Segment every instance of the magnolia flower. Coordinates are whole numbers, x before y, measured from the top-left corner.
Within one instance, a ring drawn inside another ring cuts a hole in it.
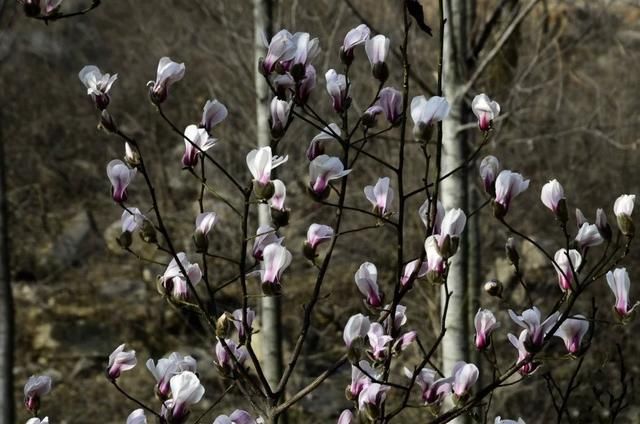
[[[366,303],[373,307],[378,307],[382,306],[382,300],[383,296],[379,289],[377,282],[377,270],[375,265],[369,262],[364,262],[359,268],[356,273],[354,278],[358,289],[362,295],[366,296]]]
[[[259,185],[264,186],[268,185],[271,180],[271,170],[286,162],[288,160],[288,156],[283,157],[277,156],[272,156],[271,147],[267,146],[250,151],[246,158],[247,165],[254,179]]]
[[[382,359],[386,356],[387,344],[393,340],[393,337],[386,335],[384,329],[380,323],[374,322],[370,324],[369,330],[367,334],[369,343],[372,349],[372,354],[373,358],[378,359]]]
[[[394,332],[400,329],[407,321],[406,310],[406,306],[399,304],[396,307],[395,314],[393,320],[393,330]],[[381,310],[380,314],[381,318],[385,313],[391,312],[392,306],[391,304],[388,304]],[[383,324],[384,328],[387,328],[390,317],[389,313],[388,316],[384,319]]]
[[[126,424],[147,424],[147,419],[145,415],[144,409],[140,408],[135,410],[127,417],[127,419]]]
[[[448,116],[450,110],[450,106],[445,98],[436,96],[432,97],[428,100],[423,96],[417,96],[412,99],[411,104],[411,116],[414,123],[414,127],[413,132],[415,140],[424,143],[429,142],[431,137],[433,124],[443,120]]]
[[[235,309],[232,314],[233,318],[234,318],[232,322],[238,333],[239,339],[243,340],[246,336],[244,321],[243,316],[243,309]],[[246,315],[247,323],[247,327],[250,333],[252,330],[252,324],[255,318],[256,314],[251,308],[247,308]]]
[[[159,61],[156,79],[155,81],[149,81],[148,86],[151,86],[150,93],[151,101],[155,104],[160,104],[166,100],[169,88],[172,84],[182,79],[185,73],[185,66],[183,62],[179,64],[166,57],[162,57]]]
[[[559,327],[554,334],[554,336],[561,337],[567,350],[570,354],[577,354],[580,350],[582,340],[584,336],[588,331],[589,327],[589,323],[583,315],[578,315],[566,319]]]
[[[353,342],[359,339],[363,339],[367,334],[369,330],[370,326],[370,322],[369,318],[361,314],[357,314],[350,317],[345,326],[343,333],[343,339],[348,349],[352,346]]]
[[[305,242],[310,248],[315,249],[322,242],[330,240],[334,236],[334,231],[332,227],[326,225],[316,224],[314,223],[309,226],[307,233],[307,237]]]
[[[447,395],[451,393],[451,384],[453,381],[453,377],[443,378],[437,378],[437,372],[429,368],[422,368],[416,376],[415,382],[421,389],[421,398],[425,405],[435,404],[441,402]],[[404,375],[409,379],[413,379],[413,372],[405,367],[403,370]]]
[[[554,214],[558,214],[561,201],[565,199],[564,189],[560,183],[555,179],[545,184],[542,189],[541,194],[541,200],[544,205],[551,210]]]
[[[216,144],[217,139],[213,138],[210,138],[209,134],[205,128],[199,128],[195,125],[190,125],[185,128],[184,135],[185,151],[182,159],[182,163],[184,167],[188,168],[196,166],[198,162],[198,156],[202,153],[208,150]]]
[[[348,393],[352,398],[356,398],[371,382],[371,377],[375,379],[379,378],[379,373],[376,372],[367,361],[361,360],[358,364],[358,366],[352,365],[351,380],[351,384],[347,388]]]
[[[370,34],[370,30],[368,26],[364,24],[362,24],[348,31],[344,39],[343,44],[340,49],[340,55],[344,63],[348,65],[352,63],[354,55],[353,51],[355,47],[364,43],[369,40]]]
[[[48,417],[43,418],[42,420],[36,417],[34,417],[27,420],[28,421],[24,424],[49,424],[49,422]]]
[[[634,225],[631,216],[633,211],[635,199],[635,195],[621,195],[616,200],[614,204],[614,213],[616,216],[619,228],[623,235],[629,237],[634,234]]]
[[[263,260],[263,254],[265,247],[271,244],[281,244],[284,239],[283,237],[279,237],[276,233],[276,230],[272,227],[268,225],[261,225],[256,232],[256,236],[254,239],[253,251],[252,252],[254,259],[261,261]]]
[[[461,209],[455,208],[446,212],[443,218],[440,228],[440,235],[445,236],[456,237],[460,237],[465,227],[467,218],[464,212]]]
[[[320,53],[319,40],[318,38],[311,39],[310,34],[305,32],[297,32],[292,37],[292,42],[295,46],[294,56],[287,66],[291,74],[295,80],[299,81],[304,78],[306,66]]]
[[[406,264],[403,270],[403,273],[401,277],[401,282],[402,286],[406,286],[408,284],[412,274],[415,272],[415,279],[422,278],[427,274],[428,270],[428,261],[423,261],[420,266],[420,267],[416,272],[416,269],[420,260],[416,259]]]
[[[559,249],[554,256],[554,260],[556,264],[556,269],[559,285],[562,291],[567,291],[572,289],[572,284],[574,280],[574,273],[577,274],[582,262],[582,257],[577,250],[572,249],[567,253],[566,249]]]
[[[350,410],[346,409],[344,410],[343,410],[338,419],[337,424],[351,424],[354,422],[355,418],[353,414]]]
[[[116,159],[109,162],[106,168],[107,175],[112,185],[112,196],[114,201],[118,203],[122,203],[127,200],[127,188],[137,173],[136,169],[131,169],[121,160]]]
[[[310,162],[309,166],[310,184],[311,190],[317,195],[323,194],[328,187],[329,180],[339,179],[349,174],[351,170],[345,170],[343,164],[339,158],[326,155],[320,155]]]
[[[281,100],[274,96],[270,104],[270,112],[271,116],[270,120],[271,128],[271,133],[277,140],[283,136],[289,120],[289,116],[291,111],[292,103],[285,100]]]
[[[476,332],[475,341],[475,345],[478,350],[484,350],[489,345],[491,334],[494,330],[500,326],[491,310],[480,308],[475,316],[474,321]]]
[[[292,34],[288,31],[283,29],[273,36],[270,43],[268,45],[268,51],[266,56],[260,63],[260,69],[264,75],[269,75],[274,71],[278,63],[291,61],[296,53],[297,47],[293,40]]]
[[[367,199],[372,204],[374,211],[383,216],[389,212],[389,208],[393,200],[394,192],[392,188],[390,188],[390,180],[387,176],[382,178],[379,178],[375,186],[367,186],[364,188],[364,192]]]
[[[121,228],[123,233],[126,232],[132,233],[137,230],[142,226],[145,219],[146,219],[139,209],[135,207],[131,207],[124,210],[121,217]]]
[[[432,235],[425,240],[425,249],[427,261],[428,275],[431,281],[439,281],[440,277],[444,274],[445,262],[440,252],[438,241],[438,236]]]
[[[177,263],[175,256],[171,261],[160,279],[162,285],[168,293],[170,293],[174,298],[181,299],[185,299],[188,295],[188,286],[187,279],[194,287],[201,281],[202,273],[198,264],[191,264],[184,252],[180,252],[176,255],[180,264]],[[186,278],[183,273],[182,269],[186,270]]]
[[[82,68],[78,75],[81,81],[87,89],[87,93],[93,100],[98,109],[103,110],[108,106],[110,99],[109,92],[113,84],[117,79],[118,75],[102,74],[99,68],[93,65],[89,65]]]
[[[204,212],[199,214],[196,218],[195,225],[195,233],[202,234],[205,238],[212,229],[216,222],[217,216],[215,212]]]
[[[545,321],[541,323],[541,312],[535,305],[531,309],[527,309],[520,315],[516,315],[514,311],[510,309],[508,311],[511,318],[515,323],[526,330],[525,340],[529,348],[534,349],[539,348],[544,341],[544,338],[548,332],[556,323],[559,317],[559,313],[556,312],[548,317]]]
[[[332,100],[332,106],[337,113],[343,113],[347,106],[347,85],[346,76],[338,73],[332,68],[325,73],[326,89]]]
[[[315,87],[317,82],[317,73],[315,67],[310,64],[306,66],[304,79],[300,83],[296,85],[296,95],[295,100],[298,105],[304,105],[309,98],[311,93]]]
[[[403,100],[403,96],[401,92],[391,87],[386,87],[381,90],[377,104],[381,109],[390,125],[394,125],[398,123],[402,114]]]
[[[306,151],[306,155],[310,162],[320,155],[324,154],[324,143],[322,142],[334,140],[341,135],[341,131],[337,124],[331,123],[312,139]]]
[[[173,352],[166,358],[162,358],[157,361],[157,365],[151,358],[147,360],[146,367],[153,376],[156,381],[156,392],[161,398],[166,399],[170,393],[170,388],[169,384],[172,377],[184,371],[191,371],[195,373],[197,369],[197,364],[195,359],[190,356],[183,356],[177,352]]]
[[[517,338],[511,333],[508,334],[508,339],[513,346],[518,350],[518,354],[517,363],[527,360],[531,355],[527,349],[526,345],[529,339],[528,330],[522,330],[519,337]],[[530,361],[520,367],[518,371],[520,374],[524,376],[532,374],[537,368],[539,364]]]
[[[476,365],[460,361],[455,364],[453,368],[453,378],[452,389],[456,396],[461,397],[467,394],[476,382],[479,376],[479,371]]]
[[[277,243],[273,243],[266,246],[264,249],[263,255],[264,269],[260,271],[262,281],[263,285],[268,284],[279,286],[282,274],[291,263],[292,261],[292,254],[283,246]]]
[[[495,182],[498,174],[501,170],[501,166],[499,160],[494,156],[489,155],[484,158],[483,159],[480,164],[479,169],[480,176],[483,182],[484,188],[487,193],[494,195],[495,193]]]
[[[520,418],[519,417],[517,421],[505,419],[506,420],[501,419],[500,415],[495,418],[494,424],[527,424]]]
[[[486,94],[482,93],[483,94],[476,95],[472,101],[472,106],[471,104],[472,111],[478,120],[478,125],[481,131],[487,131],[491,128],[492,122],[500,113],[500,107],[498,103],[490,99]]]
[[[280,211],[284,211],[285,209],[284,203],[286,198],[286,186],[281,180],[277,179],[272,181],[274,188],[274,192],[273,196],[269,199],[268,203],[271,208]]]
[[[109,356],[109,360],[107,370],[107,375],[111,380],[115,380],[120,376],[121,372],[129,370],[136,366],[137,362],[134,350],[124,352],[125,344],[120,344]]]
[[[236,361],[233,360],[229,353],[230,352],[240,365],[244,364],[247,358],[248,353],[245,346],[238,346],[232,339],[224,339],[228,349],[227,350],[219,339],[215,347],[216,361],[217,359],[216,365],[220,368],[227,371],[234,369],[236,366]]]
[[[638,304],[638,301],[632,306],[629,299],[630,280],[629,276],[625,268],[618,268],[613,271],[609,271],[606,275],[606,279],[609,286],[615,297],[615,304],[614,309],[621,319],[628,318]]]
[[[27,381],[23,389],[24,395],[24,403],[27,410],[35,414],[38,410],[40,405],[40,398],[51,391],[52,381],[50,377],[43,375],[38,376],[32,375]]]
[[[189,413],[190,406],[199,402],[203,397],[205,390],[196,374],[190,371],[186,371],[174,376],[170,379],[170,383],[172,398],[165,402],[165,407],[170,411],[169,413],[172,419],[170,422],[178,421],[185,418]]]
[[[596,246],[601,244],[605,241],[598,228],[595,224],[589,224],[585,221],[580,228],[575,238],[576,243],[577,242],[580,249],[584,249],[588,247]]]
[[[366,408],[370,408],[374,410],[378,410],[378,409],[386,399],[386,394],[390,387],[385,385],[386,386],[376,383],[371,383],[364,388],[360,393],[358,397],[358,409],[363,410]]]
[[[384,82],[388,78],[389,72],[388,68],[385,62],[389,49],[390,39],[383,35],[379,34],[365,42],[365,50],[372,67],[372,72],[375,78],[382,82]]]
[[[256,424],[256,419],[255,421],[247,411],[241,410],[236,409],[233,413],[228,416],[224,415],[220,415],[214,420],[213,424]]]
[[[403,351],[415,341],[417,337],[417,333],[414,331],[409,331],[397,338],[393,345],[392,350],[395,352],[399,352]]]
[[[442,203],[438,200],[436,206],[435,220],[433,230],[433,234],[440,234],[441,230],[441,226],[445,213]],[[431,202],[428,197],[419,209],[419,215],[425,227],[428,229],[429,226]]]
[[[224,120],[225,120],[228,115],[228,111],[224,104],[220,103],[217,99],[207,100],[207,101],[203,109],[203,113],[202,118],[200,125],[203,128],[209,133],[211,133],[212,129]]]
[[[502,209],[499,214],[503,216],[506,214],[509,208],[511,200],[527,189],[529,185],[529,180],[525,180],[521,174],[513,172],[509,170],[504,170],[499,173],[495,183],[495,193],[496,191],[495,201]]]
[[[618,217],[624,216],[631,217],[634,207],[635,195],[620,195],[614,203],[614,214]]]

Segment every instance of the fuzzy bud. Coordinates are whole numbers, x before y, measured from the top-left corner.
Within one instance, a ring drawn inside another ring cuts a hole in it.
[[[484,286],[484,291],[491,296],[501,298],[502,293],[503,291],[503,287],[502,283],[497,280],[493,279],[495,280],[490,280],[485,283]]]

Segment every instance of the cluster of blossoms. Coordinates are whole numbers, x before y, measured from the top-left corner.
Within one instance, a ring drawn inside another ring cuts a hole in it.
[[[288,161],[288,155],[276,155],[275,149],[300,109],[304,111],[318,80],[313,61],[320,52],[319,41],[304,32],[291,33],[284,29],[265,42],[268,51],[257,67],[274,91],[269,120],[272,145],[252,149],[246,156],[246,164],[253,181],[244,192],[248,206],[251,196],[270,207],[273,225],[260,225],[255,232],[251,254],[260,270],[250,274],[259,275],[264,295],[281,295],[283,275],[294,259],[277,230],[289,222],[286,184],[275,176],[274,170]],[[344,409],[337,423],[353,423],[357,416],[369,421],[378,419],[393,385],[387,383],[392,361],[417,341],[417,331],[405,331],[407,309],[394,294],[392,303],[386,303],[376,265],[368,261],[361,264],[353,278],[370,316],[358,313],[349,318],[342,334],[353,372],[345,394],[355,410]],[[357,47],[363,45],[379,88],[375,98],[358,119],[366,134],[383,115],[390,129],[402,123],[408,111],[413,122],[413,139],[424,147],[431,142],[436,124],[447,118],[451,108],[446,98],[417,96],[408,101],[398,89],[384,85],[390,75],[387,60],[391,40],[382,34],[374,36],[366,25],[360,25],[347,33],[340,49],[340,58],[346,70],[343,75],[331,68],[324,73],[326,89],[333,110],[344,122],[352,103],[348,70],[354,61]],[[126,139],[124,158],[111,160],[107,166],[113,201],[122,207],[120,245],[129,250],[134,232],[145,242],[159,246],[156,231],[167,237],[154,199],[157,224],[135,207],[128,205],[128,189],[139,172],[149,180],[137,142],[122,135],[109,112],[112,88],[119,75],[103,74],[97,66],[89,65],[80,70],[79,77],[100,114],[101,127]],[[396,292],[410,290],[417,279],[424,278],[432,284],[445,284],[450,260],[456,253],[468,219],[462,208],[445,209],[438,199],[428,197],[417,211],[426,229],[421,257],[403,264]],[[576,210],[577,234],[569,241],[567,202],[562,185],[555,178],[542,187],[540,200],[553,213],[567,235],[567,246],[556,251],[552,261],[563,297],[582,290],[580,275],[589,250],[613,239],[604,210],[598,208],[594,225],[589,223],[580,210]],[[586,349],[584,339],[591,327],[585,315],[554,310],[545,319],[536,305],[518,314],[510,309],[509,316],[522,329],[518,335],[510,333],[506,337],[517,350],[516,368],[523,375],[533,374],[539,366],[536,357],[552,335],[562,339],[569,355],[578,356]],[[198,377],[196,359],[174,352],[165,358],[145,363],[155,380],[154,391],[160,402],[158,418],[170,424],[185,424],[193,406],[203,398],[205,390]],[[340,180],[345,187],[351,164],[344,159],[326,154],[332,146],[348,147],[352,132],[328,121],[307,146],[308,174],[307,192],[321,204],[335,191],[344,194],[331,183]],[[246,306],[216,318],[215,366],[225,378],[236,379],[250,371],[246,364],[251,352],[250,340],[256,313]],[[480,374],[477,365],[459,361],[447,375],[426,366],[426,361],[419,367],[402,369],[402,374],[418,387],[422,404],[437,412],[449,396],[459,405],[469,398]],[[218,140],[213,130],[227,118],[228,109],[215,98],[205,102],[200,122],[177,131],[185,145],[180,166],[189,171],[209,157]],[[489,155],[480,162],[480,175],[485,191],[491,198],[495,216],[504,223],[513,199],[528,189],[531,182],[518,173],[502,168],[498,158]],[[183,303],[196,296],[195,289],[204,277],[199,264],[190,261],[186,252],[175,252],[171,246],[171,260],[158,282],[162,295]],[[155,80],[148,82],[150,101],[160,109],[169,96],[169,88],[184,77],[186,66],[163,56],[158,64]],[[362,191],[378,224],[393,216],[395,195],[390,177],[382,176]],[[614,311],[622,321],[628,320],[637,305],[629,300],[630,279],[624,267],[606,272],[606,280],[615,296]],[[321,243],[335,244],[339,228],[313,222],[308,228],[302,250],[306,258],[315,263]],[[501,110],[499,104],[482,93],[473,98],[471,109],[486,140]],[[210,236],[219,219],[215,211],[202,211],[195,219],[193,240],[197,253],[208,254]],[[494,332],[500,325],[492,311],[480,308],[475,317],[475,347],[481,351],[490,346]],[[116,386],[122,374],[137,365],[135,350],[126,351],[123,343],[110,354],[106,376]],[[614,210],[620,233],[630,240],[634,235],[633,213],[635,195],[622,195],[615,201]],[[31,377],[25,386],[25,407],[36,416],[42,396],[52,389],[49,377]],[[240,410],[216,417],[214,424],[257,423],[246,411]],[[62,0],[22,1],[43,17],[54,13]],[[146,424],[148,411],[137,409],[127,417],[127,424]],[[510,259],[517,269],[518,254],[511,242],[506,248]],[[490,282],[488,292],[500,295],[500,283]],[[495,424],[525,423],[495,417]],[[31,418],[29,424],[48,423],[48,419]]]

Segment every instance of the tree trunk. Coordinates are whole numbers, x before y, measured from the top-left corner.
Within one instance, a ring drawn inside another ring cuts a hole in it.
[[[465,82],[465,60],[467,48],[468,0],[445,0],[444,5],[444,14],[446,21],[444,36],[443,79],[443,94],[452,107],[449,116],[443,123],[443,151],[442,164],[443,172],[448,172],[463,163],[467,155],[463,133],[459,131],[464,118],[464,98],[459,94]],[[453,293],[450,300],[446,322],[447,332],[442,343],[442,370],[445,375],[451,375],[455,363],[459,361],[468,361],[468,346],[469,334],[467,322],[467,304],[466,299],[468,259],[468,236],[464,233],[461,238],[458,252],[452,259],[448,274],[448,282],[442,293],[443,303],[446,296],[446,290]],[[441,184],[442,201],[445,209],[460,208],[468,213],[466,181],[466,170],[462,169],[444,180]],[[466,421],[463,417],[452,422],[461,423]]]
[[[0,110],[0,422],[7,423],[14,423],[13,372],[14,328],[14,319],[13,300],[9,269],[8,222],[7,216],[5,168],[4,151],[4,140],[2,136],[2,128],[3,122]]]
[[[261,325],[260,333],[261,355],[263,369],[267,380],[272,388],[276,387],[282,375],[283,370],[282,353],[281,320],[281,304],[280,297],[274,296],[267,296],[262,298],[260,315]],[[256,69],[255,76],[256,102],[256,134],[259,147],[269,146],[271,141],[269,122],[269,103],[270,95],[269,88],[263,76]],[[272,0],[253,0],[254,8],[255,56],[254,63],[257,69],[258,60],[265,55],[262,34],[269,38],[272,34]],[[268,205],[259,205],[259,225],[271,224],[270,211]]]

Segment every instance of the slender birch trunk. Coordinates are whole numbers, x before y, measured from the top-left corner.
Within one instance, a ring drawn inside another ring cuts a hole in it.
[[[282,353],[281,320],[281,305],[280,298],[276,296],[262,297],[260,315],[261,327],[260,331],[262,356],[262,364],[265,376],[272,388],[276,387],[282,375],[283,370]],[[255,76],[256,102],[256,136],[259,147],[269,146],[271,141],[269,125],[269,103],[270,95],[269,88],[263,76],[256,69]],[[254,10],[255,58],[254,63],[257,69],[258,60],[265,55],[262,34],[269,38],[272,33],[272,0],[253,0]],[[259,225],[272,224],[268,205],[258,205]]]
[[[444,97],[450,102],[451,110],[449,116],[443,123],[443,172],[447,172],[463,163],[467,155],[463,135],[459,130],[464,118],[464,98],[459,94],[465,82],[465,59],[467,48],[468,0],[445,0],[444,5],[444,15],[447,21],[444,32],[443,89]],[[446,296],[446,290],[452,292],[446,322],[447,332],[442,343],[442,369],[445,375],[451,375],[455,363],[459,361],[468,361],[468,348],[469,334],[467,322],[467,296],[468,234],[462,234],[458,252],[452,259],[448,274],[448,282],[442,293],[443,303]],[[444,180],[441,184],[442,201],[445,209],[460,208],[468,212],[467,204],[466,171],[463,169]],[[459,418],[452,422],[459,423],[466,422],[465,418]]]

